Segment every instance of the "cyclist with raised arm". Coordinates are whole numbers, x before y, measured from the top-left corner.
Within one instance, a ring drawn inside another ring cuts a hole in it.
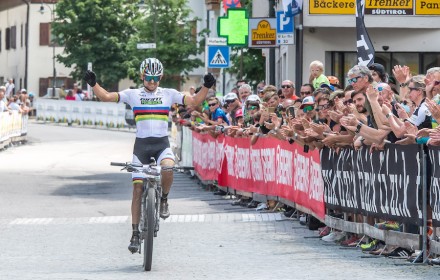
[[[167,198],[173,181],[173,169],[175,162],[175,158],[170,146],[168,138],[168,114],[173,104],[198,105],[202,103],[205,99],[209,89],[214,85],[216,81],[214,77],[209,73],[204,76],[204,83],[202,88],[197,95],[191,96],[183,94],[174,89],[164,88],[159,87],[164,72],[162,63],[157,58],[147,58],[140,64],[140,77],[143,82],[143,87],[136,89],[127,89],[120,92],[109,92],[100,86],[96,81],[96,76],[94,72],[87,70],[84,76],[85,81],[92,87],[95,94],[101,101],[108,102],[126,103],[130,105],[134,113],[137,131],[133,152],[133,163],[149,164],[152,156],[161,167],[161,174],[162,196],[160,206],[160,218],[167,219],[170,215]],[[132,173],[133,187],[133,194],[131,210],[132,214],[132,228],[133,232],[128,249],[133,253],[137,252],[140,241],[139,225],[141,210],[142,191],[144,173]]]

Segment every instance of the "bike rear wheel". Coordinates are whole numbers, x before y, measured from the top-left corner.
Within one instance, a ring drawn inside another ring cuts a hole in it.
[[[155,226],[155,219],[156,215],[155,200],[156,198],[155,193],[155,189],[149,186],[146,201],[146,212],[144,216],[147,232],[145,233],[144,237],[144,267],[145,271],[150,271],[152,266],[153,242]]]

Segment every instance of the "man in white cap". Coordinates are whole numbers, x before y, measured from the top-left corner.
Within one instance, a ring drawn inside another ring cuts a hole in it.
[[[241,108],[241,103],[239,99],[238,98],[237,94],[231,92],[224,96],[224,102],[227,108],[226,107],[227,116],[233,126],[235,126],[237,125],[237,121],[235,115],[236,111]]]

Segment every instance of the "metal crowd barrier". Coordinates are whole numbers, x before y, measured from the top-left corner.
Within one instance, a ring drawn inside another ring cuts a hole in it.
[[[382,240],[389,245],[394,245],[410,249],[423,251],[424,262],[428,259],[428,254],[440,254],[440,243],[435,238],[436,229],[440,222],[440,148],[417,145],[393,145],[387,145],[384,151],[369,152],[367,148],[357,151],[350,149],[343,149],[339,152],[325,148],[321,150],[318,161],[322,175],[323,194],[322,201],[325,205],[325,218],[316,217],[332,228]],[[252,171],[255,159],[251,153],[261,149],[257,146],[246,147],[246,142],[220,137],[214,140],[205,135],[185,133],[182,142],[182,147],[192,142],[193,147],[193,161],[200,178],[224,181],[225,173],[238,167],[243,175],[241,179],[239,173],[228,174],[235,186],[220,184],[228,191],[243,190],[243,181],[254,189],[244,188],[253,197],[276,200],[295,207],[301,211],[314,215],[312,206],[296,202],[297,193],[289,197],[277,194],[275,190],[279,181],[267,182],[267,186],[263,187],[256,177],[249,176],[246,167]],[[309,155],[309,160],[297,161],[296,157],[301,152],[291,144],[293,153],[292,178],[291,188],[296,190],[310,187],[294,185],[304,182],[304,176],[311,178],[305,180],[306,184],[316,184],[312,189],[317,189],[316,178],[310,177],[311,173],[297,174],[307,172],[314,172],[312,154]],[[401,232],[378,229],[366,222],[366,215],[381,220],[397,221],[404,225]],[[273,152],[272,157],[278,158],[289,149],[283,142],[272,138],[278,148],[270,150],[266,141],[263,145],[265,151]],[[428,242],[427,234],[428,230],[428,214],[432,214],[433,238]],[[407,224],[419,229],[419,233],[408,233]],[[342,214],[344,218],[335,218],[329,211]],[[364,217],[362,221],[356,221],[356,213]],[[319,201],[312,201],[315,206],[319,210]],[[226,164],[231,164],[236,166],[226,168]],[[274,168],[278,169],[281,164],[275,164]],[[353,219],[349,222],[348,215],[352,215]],[[305,193],[311,194],[312,190],[306,190]],[[433,209],[428,212],[428,205]],[[226,163],[230,157],[232,162]],[[243,161],[243,155],[248,158]],[[297,167],[302,170],[296,172]],[[236,175],[238,181],[234,182]],[[300,181],[296,181],[298,176]]]
[[[12,143],[26,140],[28,124],[28,115],[23,115],[17,111],[13,111],[9,112],[0,112],[0,150],[6,147]]]
[[[87,101],[73,101],[45,99],[40,98],[34,101],[34,106],[36,109],[36,119],[40,121],[58,123],[65,123],[79,125],[91,125],[112,128],[118,128],[127,127],[126,118],[127,110],[125,104],[121,104],[105,102]]]

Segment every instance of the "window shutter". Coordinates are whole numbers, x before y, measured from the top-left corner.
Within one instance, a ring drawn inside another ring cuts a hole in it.
[[[16,33],[16,26],[12,26],[11,29],[11,47],[12,49],[16,49],[17,38]]]
[[[49,38],[50,36],[49,31],[49,27],[50,27],[49,23],[40,23],[40,46],[48,46],[49,44]]]
[[[10,49],[10,28],[6,28],[5,37],[5,49],[8,50]]]

